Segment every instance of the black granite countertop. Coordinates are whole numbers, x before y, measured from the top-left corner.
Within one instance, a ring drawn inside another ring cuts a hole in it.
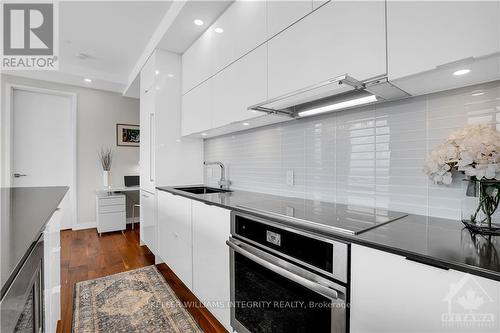
[[[25,187],[21,188],[0,188],[0,272],[1,298],[5,293],[12,280],[17,273],[22,264],[40,236],[46,224],[68,191],[68,187]]]
[[[454,269],[500,281],[500,237],[475,235],[463,227],[460,221],[408,214],[407,216],[377,227],[357,235],[341,232],[333,228],[317,228],[314,223],[302,223],[304,216],[299,220],[290,219],[266,212],[279,210],[283,206],[295,208],[304,211],[303,207],[314,207],[308,209],[316,219],[321,218],[327,220],[329,216],[317,216],[323,214],[327,215],[332,211],[331,206],[336,204],[236,190],[228,193],[202,194],[194,194],[177,190],[173,187],[158,187],[158,189],[220,207],[252,214],[270,219],[288,225],[335,239],[354,243],[407,257],[412,260],[447,269]]]

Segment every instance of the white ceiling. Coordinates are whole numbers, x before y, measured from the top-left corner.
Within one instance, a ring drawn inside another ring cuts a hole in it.
[[[152,35],[171,4],[170,1],[113,2],[87,2],[61,2],[59,10],[60,24],[59,34],[60,46],[60,61],[66,65],[82,67],[88,70],[106,73],[111,77],[125,82],[129,73]],[[82,60],[76,56],[80,53],[86,54],[90,57]]]
[[[39,79],[124,93],[128,96],[138,97],[138,84],[137,75],[152,50],[157,47],[181,54],[220,16],[233,0],[191,0],[181,2],[173,1],[59,1],[59,71],[10,71],[9,74],[17,75]],[[197,26],[192,23],[196,17],[206,22],[203,26]],[[84,82],[84,78],[92,79],[91,83]]]

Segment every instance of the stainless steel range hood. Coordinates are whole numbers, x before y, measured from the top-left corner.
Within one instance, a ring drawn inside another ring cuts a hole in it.
[[[309,87],[292,92],[249,107],[247,109],[296,118],[301,117],[310,116],[322,113],[348,109],[365,104],[405,98],[410,96],[409,94],[396,87],[389,83],[386,77],[377,78],[366,82],[359,81],[351,77],[346,74]]]

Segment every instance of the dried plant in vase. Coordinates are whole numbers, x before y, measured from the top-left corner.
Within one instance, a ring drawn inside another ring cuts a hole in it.
[[[425,170],[431,180],[437,184],[451,184],[454,170],[460,172],[467,176],[469,183],[467,190],[467,198],[462,201],[462,222],[472,230],[486,234],[500,234],[500,212],[496,212],[500,202],[500,133],[492,126],[482,124],[478,125],[470,125],[451,134],[445,142],[437,147],[427,156]]]
[[[103,179],[104,187],[110,187],[111,185],[111,175],[110,171],[113,157],[113,152],[111,148],[105,148],[101,147],[100,151],[98,151],[99,160],[100,160],[103,170]]]

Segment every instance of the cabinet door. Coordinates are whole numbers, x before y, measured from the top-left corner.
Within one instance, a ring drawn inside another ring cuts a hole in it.
[[[140,101],[140,125],[141,135],[140,156],[140,179],[141,187],[151,192],[155,191],[154,169],[155,165],[154,161],[155,153],[155,114],[154,110],[155,104],[155,97],[156,91],[153,89],[142,95]]]
[[[141,218],[141,238],[145,244],[154,254],[158,253],[157,250],[157,229],[156,202],[156,198],[155,194],[144,191],[141,191],[141,196],[140,200],[141,204],[141,210],[140,214]]]
[[[385,2],[381,1],[363,2],[351,2],[340,1],[329,2],[273,38],[269,42],[269,98],[273,98],[329,79],[346,73],[358,80],[364,80],[377,76],[386,74],[385,14]]]
[[[159,255],[163,260],[174,272],[188,288],[192,290],[192,237],[191,230],[192,226],[191,221],[191,200],[180,196],[176,196],[166,192],[158,191],[158,228],[159,240],[158,245]]]
[[[313,1],[311,0],[299,0],[297,1],[267,1],[268,27],[268,38],[270,38],[291,25],[312,11]]]
[[[60,229],[63,212],[58,210],[54,212],[46,226],[43,234],[44,242],[44,280],[45,316],[44,321],[45,319],[46,332],[56,333],[57,322],[60,318],[60,261]]]
[[[266,15],[267,15],[266,6],[266,1],[252,0],[237,0],[229,7],[213,25],[214,28],[223,28],[223,33],[214,33],[213,40],[213,47],[214,53],[213,57],[214,67],[214,73],[219,71],[248,52],[255,48],[266,40],[267,36]]]
[[[182,136],[205,131],[212,127],[212,80],[208,80],[203,83],[183,96],[182,101]]]
[[[388,63],[389,79],[394,79],[434,69],[435,67],[471,57],[477,57],[494,53],[500,51],[500,3],[496,1],[463,2],[459,1],[453,3],[430,1],[387,1],[387,10]]]
[[[191,47],[182,55],[182,93],[184,94],[208,78],[213,74],[213,43],[214,33],[212,29],[207,29],[199,39],[195,41]]]
[[[267,45],[263,45],[248,54],[219,73],[213,79],[213,92],[214,97],[213,108],[213,120],[212,127],[216,128],[225,125],[235,122],[246,120],[260,115],[248,110],[248,106],[254,105],[267,99]]]
[[[196,296],[203,302],[207,302],[207,307],[212,314],[225,326],[228,331],[231,331],[230,320],[230,309],[227,305],[230,300],[230,282],[229,259],[229,250],[225,242],[228,240],[230,233],[230,211],[222,208],[207,205],[197,201],[193,201],[192,215],[193,225],[193,290]],[[226,306],[214,306],[218,303],[224,304]]]
[[[413,95],[418,95],[466,86],[500,79],[500,2],[496,1],[460,1],[452,3],[433,1],[413,1],[409,2],[387,1],[388,76],[391,81],[402,89]],[[452,74],[459,69],[469,69],[470,73],[466,75],[456,76]]]
[[[466,327],[463,322],[448,321],[455,316],[463,316],[478,314],[492,314],[496,319],[500,314],[500,282],[483,278],[453,270],[446,270],[407,260],[403,257],[357,245],[351,245],[351,289],[350,322],[351,332],[444,332],[460,331]],[[463,332],[478,332],[482,326],[473,326]]]

